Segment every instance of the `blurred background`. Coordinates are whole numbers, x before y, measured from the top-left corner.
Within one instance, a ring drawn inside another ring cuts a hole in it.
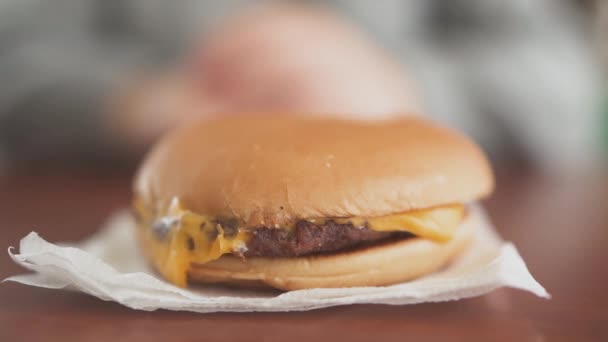
[[[484,147],[499,168],[523,164],[552,174],[592,168],[604,162],[608,147],[608,94],[605,82],[608,63],[608,2],[599,0],[388,0],[268,1],[54,0],[0,0],[0,175],[28,170],[41,173],[73,167],[102,171],[133,170],[150,144],[166,130],[190,118],[264,112],[320,114],[366,120],[380,120],[406,115],[425,115],[468,133]]]
[[[608,0],[359,0],[275,1],[231,0],[0,0],[0,241],[6,249],[33,230],[49,241],[78,241],[89,237],[112,213],[130,206],[132,173],[155,140],[171,127],[194,118],[267,112],[335,116],[360,120],[382,120],[409,115],[425,115],[471,135],[489,153],[496,171],[497,191],[484,204],[502,237],[514,242],[533,274],[554,297],[546,302],[508,289],[470,301],[399,308],[350,307],[309,316],[264,316],[259,320],[246,316],[247,324],[234,326],[236,315],[209,318],[209,322],[249,333],[253,325],[278,337],[282,326],[292,334],[295,325],[313,333],[349,330],[348,322],[373,320],[352,331],[357,335],[400,339],[403,330],[448,336],[512,336],[513,330],[532,340],[606,340],[606,264],[608,248]],[[142,316],[82,296],[30,289],[6,283],[0,287],[0,340],[25,339],[29,336],[74,336],[78,331],[90,338],[115,334],[113,321],[99,325],[106,315],[115,318],[124,336],[200,336],[200,319],[170,316],[176,324],[160,324],[147,313]],[[0,279],[24,271],[5,257],[0,259]],[[436,317],[446,323],[439,326],[427,323]],[[37,329],[20,329],[33,320]]]

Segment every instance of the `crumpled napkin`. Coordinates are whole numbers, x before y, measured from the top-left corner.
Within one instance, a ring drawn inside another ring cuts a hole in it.
[[[74,246],[50,244],[33,231],[21,240],[18,254],[9,247],[9,255],[18,264],[34,272],[15,276],[5,279],[28,285],[49,288],[81,291],[108,301],[114,301],[133,309],[148,310],[164,309],[200,312],[295,311],[308,310],[339,305],[368,303],[396,305],[455,300],[484,294],[503,286],[522,289],[544,298],[551,297],[546,291],[530,274],[523,260],[513,245],[500,239],[480,208],[473,208],[483,216],[484,223],[474,243],[466,253],[444,270],[413,281],[389,286],[327,289],[323,288],[293,291],[282,293],[270,291],[256,291],[209,286],[201,286],[184,289],[172,285],[157,277],[140,254],[134,235],[134,223],[129,213],[125,212],[116,213],[103,228],[88,240]]]

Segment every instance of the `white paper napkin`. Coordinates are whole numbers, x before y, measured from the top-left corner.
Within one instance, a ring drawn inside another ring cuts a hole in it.
[[[397,305],[454,300],[481,295],[503,286],[522,289],[544,298],[550,297],[543,287],[533,278],[514,246],[501,240],[487,219],[483,216],[484,223],[470,250],[447,268],[435,274],[405,283],[382,287],[369,287],[301,290],[282,293],[267,291],[252,291],[211,286],[203,286],[186,289],[178,288],[158,278],[140,255],[134,235],[134,224],[130,215],[124,211],[114,215],[105,227],[89,239],[73,247],[49,243],[33,231],[20,241],[19,255],[9,248],[9,255],[18,264],[34,272],[5,279],[28,285],[56,289],[70,289],[84,292],[104,300],[115,301],[131,308],[145,310],[167,309],[200,312],[237,311],[299,311],[340,305],[370,303]],[[479,215],[484,215],[480,208],[474,208]]]

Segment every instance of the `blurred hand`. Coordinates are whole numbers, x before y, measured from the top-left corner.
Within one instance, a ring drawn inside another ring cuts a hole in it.
[[[364,119],[386,118],[415,112],[418,106],[407,79],[397,63],[347,22],[320,8],[283,6],[255,8],[223,22],[221,26],[211,33],[184,66],[172,76],[146,81],[145,85],[132,89],[123,99],[117,126],[137,144],[146,144],[164,130],[180,121],[197,116],[225,115],[229,113],[258,113],[262,112],[323,114]]]

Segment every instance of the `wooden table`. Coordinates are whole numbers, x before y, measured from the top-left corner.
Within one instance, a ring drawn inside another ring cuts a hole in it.
[[[554,297],[548,301],[513,289],[501,289],[482,297],[454,302],[405,306],[359,305],[295,313],[242,313],[196,314],[165,311],[139,312],[82,294],[34,288],[12,283],[0,283],[0,341],[34,341],[93,340],[98,341],[255,340],[276,341],[402,341],[406,340],[469,341],[473,340],[538,341],[608,341],[608,178],[600,172],[568,177],[548,177],[528,172],[507,170],[498,174],[498,192],[487,204],[490,213],[505,238],[514,242],[535,276]],[[129,204],[129,176],[89,176],[68,174],[61,176],[21,176],[0,179],[0,240],[3,248],[15,244],[32,229],[51,241],[77,240],[86,237],[113,211]],[[22,272],[5,254],[0,260],[0,278]]]

